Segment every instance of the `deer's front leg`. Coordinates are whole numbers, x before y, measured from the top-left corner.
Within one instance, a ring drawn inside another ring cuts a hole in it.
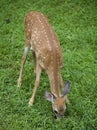
[[[32,96],[29,102],[29,106],[32,106],[34,102],[34,98],[38,87],[39,85],[41,72],[41,68],[39,64],[37,64],[36,67],[36,79],[34,87]]]
[[[60,76],[60,86],[63,92],[64,88],[64,85],[61,73]],[[68,98],[66,94],[65,99],[66,103],[69,104],[70,103]]]

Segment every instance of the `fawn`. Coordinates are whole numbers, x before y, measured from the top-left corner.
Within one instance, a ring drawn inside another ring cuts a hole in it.
[[[62,56],[62,52],[58,38],[56,34],[49,23],[48,20],[42,13],[38,12],[31,12],[27,14],[25,18],[25,35],[26,33],[25,46],[24,51],[22,59],[22,63],[19,77],[18,82],[18,87],[22,86],[21,85],[22,79],[22,75],[23,69],[29,49],[30,47],[33,55],[34,63],[34,71],[36,75],[36,79],[34,88],[32,96],[29,102],[30,107],[32,104],[33,106],[34,99],[36,92],[37,89],[39,85],[41,72],[43,68],[45,70],[49,78],[50,83],[51,93],[49,92],[45,92],[45,97],[47,100],[52,102],[52,107],[56,117],[62,117],[66,109],[66,103],[70,102],[69,101],[67,97],[67,95],[69,91],[70,85],[69,81],[68,80],[64,86],[62,78],[60,71],[60,69],[63,65]],[[60,89],[60,88],[62,88],[62,94]]]

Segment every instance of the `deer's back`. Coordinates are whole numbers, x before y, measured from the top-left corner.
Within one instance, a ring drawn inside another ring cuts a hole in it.
[[[31,46],[35,52],[36,56],[37,57],[40,64],[44,69],[47,69],[51,64],[55,64],[57,63],[60,68],[62,65],[62,52],[59,41],[56,34],[50,25],[47,19],[42,13],[38,12],[31,12],[28,14],[27,15],[25,19],[25,24],[26,38],[27,42],[30,42]]]

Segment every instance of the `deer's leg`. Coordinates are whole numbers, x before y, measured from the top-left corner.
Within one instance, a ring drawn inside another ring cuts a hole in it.
[[[63,92],[64,89],[64,84],[61,73],[60,75],[60,88],[61,86]],[[65,99],[66,103],[69,104],[70,103],[68,98],[66,94]]]
[[[36,64],[36,79],[34,87],[32,96],[29,102],[29,106],[32,106],[34,101],[34,99],[37,89],[39,85],[41,72],[41,68],[39,64]]]
[[[34,51],[32,51],[33,58],[34,62],[34,72],[36,75],[36,56]]]
[[[22,75],[24,66],[27,56],[29,48],[27,45],[24,49],[24,53],[23,53],[21,66],[20,73],[18,80],[18,87],[20,87],[22,82]]]

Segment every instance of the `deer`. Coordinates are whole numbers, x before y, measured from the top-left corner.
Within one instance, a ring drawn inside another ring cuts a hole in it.
[[[54,113],[56,117],[63,117],[66,110],[66,106],[69,102],[67,95],[70,89],[70,82],[68,81],[66,81],[65,85],[64,85],[61,73],[60,71],[63,66],[63,62],[62,51],[58,37],[54,30],[50,24],[47,18],[43,13],[33,11],[26,14],[25,19],[25,40],[24,53],[23,53],[21,66],[20,73],[18,80],[18,87],[20,87],[22,82],[22,75],[24,66],[27,56],[30,47],[30,50],[31,48],[34,64],[34,72],[36,76],[35,84],[34,87],[32,95],[29,101],[29,106],[32,106],[34,102],[35,95],[40,82],[40,78],[42,70],[46,70],[45,71],[48,76],[50,83],[50,88],[51,92],[46,91],[45,94],[45,98],[52,103],[52,108]]]

